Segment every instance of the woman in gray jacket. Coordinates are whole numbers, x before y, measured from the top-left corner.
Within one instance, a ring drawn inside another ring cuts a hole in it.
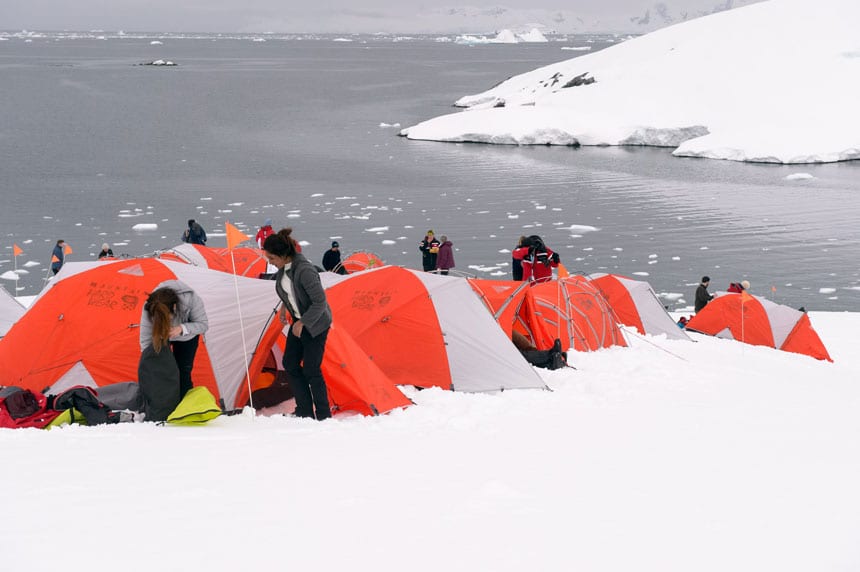
[[[332,322],[332,315],[317,269],[297,250],[295,241],[291,237],[292,228],[285,228],[265,239],[263,247],[267,261],[279,269],[275,277],[276,291],[282,302],[279,313],[281,324],[288,324],[287,313],[291,316],[292,324],[288,331],[287,342],[283,358],[283,364],[296,400],[295,416],[313,418],[321,420],[331,417],[326,385],[321,370],[321,365],[328,333]]]
[[[178,280],[168,280],[160,284],[149,296],[142,313],[140,327],[140,344],[142,352],[153,343],[153,320],[169,320],[168,341],[179,370],[180,398],[193,387],[191,374],[200,336],[208,330],[208,320],[203,301],[190,287]]]

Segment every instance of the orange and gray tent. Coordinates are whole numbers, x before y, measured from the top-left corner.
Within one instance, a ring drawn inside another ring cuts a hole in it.
[[[350,274],[361,271],[380,267],[385,265],[381,258],[372,252],[364,251],[357,251],[352,253],[343,260],[340,265]]]
[[[617,321],[627,326],[635,328],[640,334],[664,335],[669,339],[681,339],[690,341],[689,337],[677,324],[667,312],[648,282],[635,280],[624,276],[602,273],[597,273],[586,276],[590,281],[600,292],[609,304]]]
[[[731,293],[719,295],[687,322],[687,329],[723,338],[732,339],[751,344],[771,347],[789,352],[804,354],[820,360],[832,361],[826,348],[811,324],[809,317],[806,313],[745,292],[738,294]]]
[[[476,392],[523,388],[545,388],[545,384],[497,325],[464,278],[436,275],[393,266],[383,267],[344,276],[331,273],[321,273],[336,327],[345,329],[356,343],[391,380],[398,384]]]
[[[255,278],[267,271],[267,262],[258,248],[247,247],[227,248],[216,248],[187,243],[183,243],[175,247],[157,252],[155,257],[166,260],[174,260],[213,270]]]
[[[597,289],[582,276],[571,276],[564,278],[536,283],[479,279],[469,279],[470,283],[508,336],[514,331],[524,335],[539,350],[551,349],[556,338],[560,340],[563,348],[570,348],[580,351],[592,351],[616,345],[625,346],[624,336],[613,317],[609,305]]]
[[[0,338],[4,337],[8,331],[24,314],[26,310],[24,306],[19,302],[0,285]]]
[[[23,316],[0,342],[0,385],[14,385],[53,394],[74,385],[102,386],[120,382],[136,381],[139,358],[139,323],[146,296],[165,280],[179,279],[202,296],[210,325],[195,356],[194,384],[205,386],[229,408],[242,407],[247,401],[246,362],[252,380],[258,376],[273,344],[283,329],[274,314],[279,302],[270,281],[233,276],[183,263],[150,258],[101,262],[68,262]],[[391,402],[365,404],[364,409],[381,413],[409,401],[402,398]],[[327,380],[328,384],[353,383],[346,375]],[[377,383],[379,379],[369,378],[361,383]]]

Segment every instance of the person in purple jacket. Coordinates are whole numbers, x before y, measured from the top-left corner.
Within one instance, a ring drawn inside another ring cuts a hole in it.
[[[436,262],[436,269],[439,274],[448,275],[450,269],[455,267],[453,252],[453,243],[449,241],[447,236],[443,235],[440,238],[440,244]]]

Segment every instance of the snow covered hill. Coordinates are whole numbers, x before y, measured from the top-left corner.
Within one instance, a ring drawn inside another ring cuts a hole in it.
[[[40,430],[0,430],[4,500],[0,524],[3,570],[118,569],[127,570],[330,570],[491,571],[558,570],[679,572],[857,570],[860,566],[856,540],[860,535],[860,458],[855,453],[860,434],[860,356],[860,314],[815,312],[810,316],[835,363],[704,336],[694,342],[632,337],[631,346],[572,356],[576,370],[540,371],[553,391],[521,390],[494,395],[455,393],[432,389],[409,393],[417,405],[379,418],[341,417],[320,423],[285,417],[222,417],[203,427],[161,427],[147,423]]]
[[[856,94],[860,92],[860,36],[853,25],[860,20],[860,4],[851,0],[821,0],[812,12],[804,0],[772,0],[672,26],[600,51],[516,76],[483,93],[461,98],[455,105],[472,108],[469,112],[438,117],[403,130],[401,134],[413,139],[511,144],[602,145],[649,145],[677,147],[674,155],[758,162],[788,163],[829,162],[860,159],[860,114],[856,113]]]

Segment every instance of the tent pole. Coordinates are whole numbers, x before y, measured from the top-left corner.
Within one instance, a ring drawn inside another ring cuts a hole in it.
[[[243,356],[246,374],[246,378],[249,392],[249,403],[253,411],[254,409],[251,382],[250,378],[249,367],[247,352],[247,346],[245,336],[241,307],[241,303],[238,286],[238,277],[236,274],[236,269],[233,249],[231,247],[230,252],[233,271],[234,287],[236,296],[238,313],[239,314],[240,330],[242,342]]]

